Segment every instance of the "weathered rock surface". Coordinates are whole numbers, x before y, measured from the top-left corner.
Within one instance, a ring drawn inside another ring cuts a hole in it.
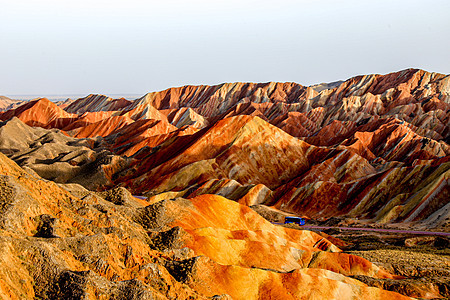
[[[87,186],[94,189],[123,185],[136,194],[159,195],[159,200],[173,194],[190,198],[203,194],[218,194],[247,205],[261,204],[312,218],[327,218],[335,216],[347,216],[368,219],[379,223],[410,222],[430,228],[448,229],[450,219],[448,201],[449,195],[450,81],[449,76],[415,69],[408,69],[391,74],[358,76],[344,81],[307,87],[294,83],[230,83],[213,86],[186,86],[148,94],[134,101],[114,99],[101,95],[92,95],[76,100],[63,110],[47,100],[41,99],[1,114],[0,119],[7,120],[15,116],[27,124],[47,128],[60,128],[63,134],[79,138],[86,138],[83,143],[93,152],[107,150],[118,155],[132,157],[127,164],[118,163],[119,158],[103,161],[99,177],[108,179]],[[56,161],[42,158],[27,165],[48,179],[67,177],[80,165],[74,159],[65,176],[49,176]],[[30,149],[43,142],[36,137],[34,142],[29,140]],[[11,156],[14,160],[23,165],[22,157]],[[38,150],[32,150],[28,156],[38,154]],[[71,152],[88,150],[70,148]],[[10,142],[10,149],[18,148]],[[96,154],[88,151],[91,158]]]
[[[44,178],[60,183],[79,183],[90,189],[95,190],[103,186],[112,184],[111,175],[125,168],[129,163],[129,159],[115,155],[103,147],[99,146],[95,147],[95,140],[76,139],[68,136],[56,129],[48,130],[37,127],[30,127],[16,117],[6,122],[0,123],[0,151],[15,161],[24,168],[29,168]]]
[[[343,253],[329,241],[318,234],[279,227],[271,224],[247,207],[215,195],[204,195],[189,199],[165,200],[149,205],[144,201],[135,198],[122,188],[98,194],[89,191],[76,184],[58,185],[27,172],[0,153],[0,262],[0,295],[6,299],[40,298],[57,299],[221,299],[313,298],[344,299],[358,298],[410,299],[403,295],[369,286],[345,275],[358,275],[381,279],[396,277],[361,258]],[[339,258],[330,261],[329,256]]]
[[[34,126],[46,128],[58,128],[75,120],[78,115],[68,113],[59,107],[54,103],[45,98],[41,98],[33,101],[28,102],[21,106],[11,110],[0,113],[0,120],[8,120],[14,117],[18,118],[26,124],[30,126]]]
[[[109,97],[102,95],[96,95],[92,94],[82,98],[81,98],[73,102],[64,109],[69,113],[82,114],[88,112],[114,111],[122,110],[126,108],[133,103],[123,98],[117,99],[113,99]]]

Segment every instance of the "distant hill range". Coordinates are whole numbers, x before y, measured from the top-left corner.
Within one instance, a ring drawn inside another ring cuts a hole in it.
[[[319,219],[341,216],[362,218],[380,223],[417,222],[431,228],[449,228],[450,110],[450,76],[416,69],[408,69],[385,75],[365,75],[338,82],[307,87],[296,83],[228,83],[212,86],[184,86],[151,93],[132,101],[122,98],[115,99],[102,95],[91,95],[58,105],[44,98],[32,101],[0,114],[0,119],[6,121],[0,129],[4,152],[23,166],[27,166],[43,177],[61,182],[76,182],[95,190],[122,185],[134,193],[163,198],[176,196],[191,197],[202,194],[217,194],[247,205],[269,205],[281,210]],[[20,131],[27,143],[18,143],[10,133]]]
[[[0,111],[5,111],[16,108],[24,103],[24,101],[20,100],[14,100],[9,98],[5,96],[0,96]]]
[[[7,97],[11,99],[25,101],[29,101],[44,97],[53,102],[58,102],[65,101],[69,99],[78,99],[86,95],[84,94],[71,94],[39,95],[33,95],[29,94],[31,95],[6,95]],[[140,94],[111,94],[110,97],[118,98],[135,99],[141,96]],[[4,97],[6,96],[0,96],[0,97]]]

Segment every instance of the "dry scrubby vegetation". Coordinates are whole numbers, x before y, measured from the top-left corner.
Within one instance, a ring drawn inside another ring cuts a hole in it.
[[[363,257],[394,274],[406,277],[403,289],[418,289],[413,285],[422,286],[429,286],[438,291],[444,298],[450,298],[450,238],[438,236],[420,236],[397,234],[356,233],[344,233],[342,230],[338,235],[335,229],[328,232],[349,243],[346,252]],[[400,291],[398,283],[382,281],[376,281],[361,277],[355,277],[370,285]]]

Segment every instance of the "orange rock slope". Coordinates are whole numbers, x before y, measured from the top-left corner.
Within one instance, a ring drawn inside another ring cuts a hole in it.
[[[0,255],[0,294],[3,299],[43,298],[94,299],[114,298],[127,299],[212,299],[277,299],[325,298],[330,299],[376,298],[381,299],[411,299],[396,293],[369,286],[347,275],[360,274],[378,278],[397,278],[362,258],[342,253],[328,240],[312,232],[282,228],[271,224],[247,207],[215,195],[203,195],[190,200],[179,198],[150,204],[135,198],[123,188],[100,193],[93,193],[76,184],[58,185],[26,172],[0,153],[0,197],[0,245],[3,250]]]
[[[58,128],[76,120],[76,115],[68,113],[46,98],[42,98],[37,100],[31,101],[15,109],[0,113],[0,120],[8,120],[14,117],[17,117],[25,123],[31,126],[36,126],[46,128]]]

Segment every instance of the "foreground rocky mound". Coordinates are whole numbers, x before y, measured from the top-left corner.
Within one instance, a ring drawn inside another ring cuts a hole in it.
[[[377,279],[394,279],[398,278],[366,260],[356,256],[343,253],[327,239],[315,233],[279,227],[271,224],[247,207],[216,195],[204,195],[189,199],[180,198],[149,203],[138,199],[122,188],[100,193],[93,193],[76,184],[57,184],[26,172],[0,153],[0,262],[0,296],[5,299],[41,298],[58,299],[227,299],[288,299],[311,298],[344,299],[358,298],[371,299],[409,299],[399,294],[372,287],[348,276],[362,275]]]
[[[40,176],[58,183],[79,183],[89,189],[96,189],[100,186],[106,186],[112,184],[111,178],[112,174],[125,168],[129,163],[129,159],[115,155],[102,146],[94,139],[89,140],[72,138],[57,129],[47,130],[37,127],[30,127],[15,117],[7,122],[0,122],[0,152],[7,155],[21,166],[35,172]]]

